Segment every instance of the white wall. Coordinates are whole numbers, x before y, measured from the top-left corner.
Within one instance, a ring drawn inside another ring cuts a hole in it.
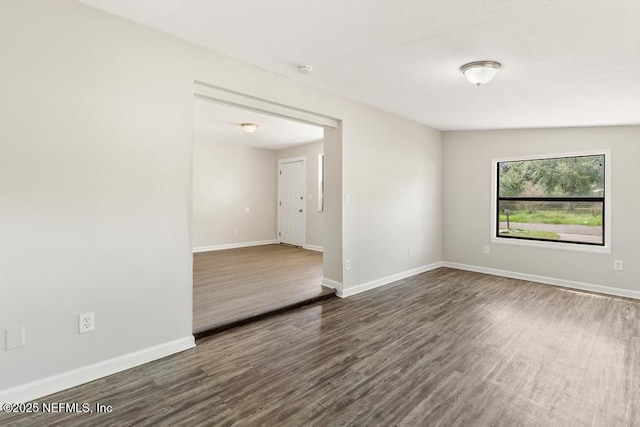
[[[342,123],[339,123],[339,127],[335,129],[324,129],[325,180],[325,209],[323,215],[323,283],[338,288],[342,288],[343,276],[343,242],[344,238],[343,203],[342,193],[343,189],[343,163],[342,159],[343,145]]]
[[[205,249],[214,246],[259,242],[276,239],[277,219],[277,162],[276,151],[195,138],[193,148],[193,245],[194,249]]]
[[[440,170],[440,135],[437,131],[186,43],[69,0],[10,0],[0,2],[0,50],[3,54],[0,139],[0,330],[26,325],[27,347],[8,351],[0,349],[0,397],[15,398],[13,386],[28,385],[22,396],[35,397],[31,382],[62,374],[48,381],[52,387],[72,384],[74,379],[64,373],[115,358],[120,362],[142,360],[139,352],[189,337],[192,331],[191,228],[192,130],[193,81],[197,80],[343,120],[343,130],[325,133],[328,196],[325,214],[325,277],[350,288],[441,259]],[[96,332],[82,335],[77,334],[77,314],[86,311],[96,311]],[[342,260],[351,257],[354,268],[343,277]],[[352,202],[343,209],[339,189],[350,193]],[[410,241],[416,245],[416,256],[409,258],[405,248]]]
[[[639,292],[640,288],[640,264],[636,262],[640,232],[637,221],[640,216],[640,199],[636,197],[640,174],[637,162],[640,157],[640,127],[615,127],[492,131],[460,132],[444,132],[444,257],[446,261],[544,277]],[[594,149],[611,149],[612,169],[612,253],[607,255],[498,244],[491,244],[491,158],[572,152]],[[623,272],[612,271],[613,259],[625,261]],[[490,255],[483,255],[482,249],[484,245],[490,246]]]
[[[351,260],[351,270],[344,273],[344,288],[366,289],[369,284],[376,283],[382,278],[396,275],[400,272],[419,269],[442,260],[441,157],[441,133],[398,117],[392,117],[371,108],[361,110],[343,123],[343,139],[349,143],[343,143],[343,192],[349,195],[350,203],[344,205],[344,236],[343,257]],[[409,246],[413,246],[413,255],[409,255]]]
[[[323,221],[323,217],[324,213],[318,211],[318,155],[322,154],[324,149],[324,143],[322,141],[314,143],[305,144],[277,151],[276,156],[278,160],[297,157],[306,157],[306,191],[307,195],[311,195],[311,201],[306,197],[305,208],[305,246],[311,245],[317,249],[323,247],[323,236],[324,232]]]
[[[180,43],[157,35],[76,3],[63,1],[4,1],[0,3],[0,49],[4,57],[0,73],[1,90],[0,105],[0,269],[0,330],[26,326],[26,347],[7,351],[0,346],[0,390],[133,352],[185,338],[191,334],[191,274],[190,213],[192,100],[190,76],[181,64],[187,59]],[[78,313],[95,311],[96,332],[78,336]]]

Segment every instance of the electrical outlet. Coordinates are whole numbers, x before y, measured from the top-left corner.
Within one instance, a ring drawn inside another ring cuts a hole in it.
[[[85,313],[79,314],[78,319],[79,333],[81,334],[95,330],[95,317],[94,312],[89,312]]]
[[[413,246],[411,245],[409,245],[408,252],[409,256],[412,256],[413,254]]]
[[[486,254],[490,254],[490,247],[488,246],[484,246],[483,249],[483,253]]]
[[[613,269],[617,271],[623,271],[623,261],[619,260],[614,260],[613,263]]]
[[[345,270],[350,270],[351,266],[351,262],[348,258],[346,261],[345,259]]]
[[[237,229],[233,229],[232,234],[234,235],[232,236],[237,236],[238,234],[238,233]]]

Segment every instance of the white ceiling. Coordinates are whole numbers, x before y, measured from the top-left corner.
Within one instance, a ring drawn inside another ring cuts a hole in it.
[[[290,0],[79,0],[85,3],[267,69],[443,130],[635,124],[640,124],[640,0],[330,0],[312,1]],[[466,81],[458,69],[462,64],[477,60],[497,60],[503,64],[502,70],[492,82],[477,89]],[[295,70],[299,63],[313,66],[313,74],[301,75]]]
[[[277,150],[301,144],[319,141],[323,140],[323,128],[280,118],[251,111],[226,106],[211,102],[194,99],[194,136],[199,139],[212,140],[240,145]],[[252,134],[245,133],[241,127],[241,123],[255,123],[259,125],[258,129]]]

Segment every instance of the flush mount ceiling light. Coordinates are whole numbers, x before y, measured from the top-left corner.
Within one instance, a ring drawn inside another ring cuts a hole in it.
[[[244,132],[248,133],[246,134],[251,134],[255,132],[258,127],[258,124],[252,123],[242,123],[241,126]]]
[[[488,82],[497,74],[501,67],[501,63],[494,61],[476,61],[463,65],[460,69],[469,82],[479,87],[479,86]]]
[[[299,73],[304,74],[310,74],[312,71],[312,66],[306,65],[298,65],[297,69]]]

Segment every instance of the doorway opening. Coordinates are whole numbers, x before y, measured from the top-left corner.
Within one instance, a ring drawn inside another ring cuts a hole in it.
[[[197,335],[276,310],[332,295],[335,291],[324,285],[324,210],[316,209],[324,204],[324,195],[317,183],[324,174],[317,159],[324,156],[324,127],[310,124],[310,120],[294,121],[248,108],[243,108],[198,97],[196,92],[194,106],[192,240],[194,253],[193,288],[193,331]],[[242,123],[255,123],[258,127],[250,134],[243,132]]]

